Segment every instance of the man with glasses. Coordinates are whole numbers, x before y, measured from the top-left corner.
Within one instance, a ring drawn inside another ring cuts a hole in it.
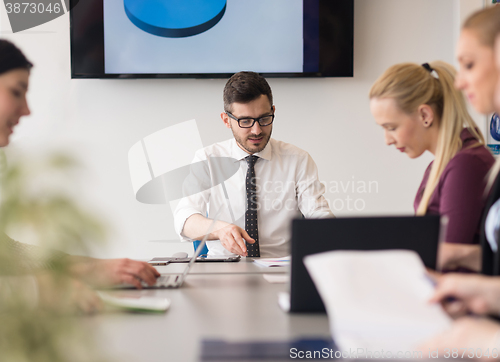
[[[200,192],[184,197],[179,203],[175,212],[175,228],[183,240],[199,240],[208,230],[215,214],[222,209],[215,227],[208,238],[209,255],[229,255],[234,254],[253,257],[280,257],[289,255],[290,225],[291,219],[302,216],[309,218],[334,217],[324,197],[324,186],[319,182],[317,168],[308,153],[292,145],[271,138],[275,113],[270,86],[262,76],[253,72],[238,72],[231,77],[224,88],[224,112],[220,115],[226,127],[231,129],[234,139],[212,145],[197,152],[194,162],[206,160],[203,175],[192,176],[202,185]],[[213,160],[229,158],[230,162],[222,171]],[[222,173],[227,175],[223,181],[216,181]],[[235,172],[228,171],[235,164]]]

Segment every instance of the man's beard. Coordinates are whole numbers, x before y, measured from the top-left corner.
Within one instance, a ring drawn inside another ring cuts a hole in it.
[[[235,133],[231,127],[232,132],[234,137],[236,141],[243,149],[252,154],[257,153],[263,150],[267,145],[270,139],[272,132],[272,128],[268,135],[264,135],[264,137],[260,145],[256,146],[252,145],[248,146],[246,142],[236,134]],[[251,136],[251,138],[257,138],[259,137]],[[246,141],[250,137],[246,137],[245,140]]]

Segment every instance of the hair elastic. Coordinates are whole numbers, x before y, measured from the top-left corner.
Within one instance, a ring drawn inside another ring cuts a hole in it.
[[[427,63],[423,63],[422,66],[423,67],[431,74],[434,78],[439,79],[439,76],[437,72]]]

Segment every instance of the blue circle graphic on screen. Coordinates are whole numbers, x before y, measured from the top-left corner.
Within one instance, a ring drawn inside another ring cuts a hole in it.
[[[492,117],[491,119],[490,126],[490,133],[492,138],[497,141],[500,141],[500,119],[499,115],[495,113]]]
[[[132,23],[139,28],[144,31],[157,36],[176,38],[193,36],[205,32],[214,26],[221,20],[225,13],[227,0],[124,0],[125,12]]]

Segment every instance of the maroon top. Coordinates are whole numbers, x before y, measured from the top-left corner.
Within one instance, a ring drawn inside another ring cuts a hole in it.
[[[468,148],[477,141],[466,128],[461,133],[461,139],[463,143],[462,149],[452,158],[445,168],[430,199],[426,214],[448,215],[449,219],[445,240],[452,243],[462,243],[467,244],[478,243],[480,232],[480,223],[485,203],[484,191],[486,183],[486,175],[495,161],[489,150],[483,146]],[[432,164],[432,161],[425,172],[414,202],[414,210],[418,209],[429,175]]]

